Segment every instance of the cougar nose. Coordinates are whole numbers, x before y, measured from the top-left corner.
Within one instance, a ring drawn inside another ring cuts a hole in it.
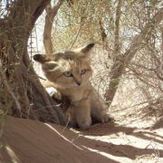
[[[82,82],[81,78],[77,76],[73,76],[75,83],[79,86],[80,86]]]
[[[82,82],[77,81],[76,82],[80,87],[81,83]]]

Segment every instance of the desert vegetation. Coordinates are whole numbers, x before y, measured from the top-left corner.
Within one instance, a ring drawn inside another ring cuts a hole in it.
[[[41,83],[46,79],[41,70],[38,64],[33,61],[32,56],[38,53],[45,54],[49,56],[56,52],[68,49],[73,49],[84,45],[91,42],[96,44],[91,56],[92,67],[94,71],[91,80],[92,84],[97,90],[105,101],[108,107],[109,114],[114,117],[115,123],[131,127],[132,126],[142,128],[148,127],[150,128],[162,128],[163,102],[163,4],[161,0],[53,0],[0,0],[0,123],[1,129],[0,136],[2,136],[4,127],[8,116],[19,118],[34,120],[46,123],[52,123],[66,126],[65,117],[62,110],[58,104],[48,93]]]

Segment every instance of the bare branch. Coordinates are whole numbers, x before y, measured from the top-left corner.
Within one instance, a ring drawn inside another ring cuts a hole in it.
[[[146,24],[144,28],[139,35],[135,36],[133,40],[130,45],[129,49],[125,52],[123,56],[120,55],[116,57],[116,59],[111,69],[111,76],[109,86],[107,90],[105,95],[106,99],[109,103],[109,107],[111,103],[112,102],[119,84],[120,83],[120,79],[123,73],[125,68],[130,62],[140,47],[144,39],[146,39],[151,33],[151,32],[155,27],[157,25],[161,22],[163,15],[163,8],[161,8],[151,20]]]
[[[56,15],[59,9],[63,2],[62,0],[58,0],[54,6],[53,8],[49,2],[48,6],[46,8],[45,26],[44,27],[43,40],[45,49],[46,55],[50,55],[48,56],[52,55],[53,51],[54,51],[51,37],[53,22]]]
[[[118,3],[116,11],[116,15],[115,26],[114,38],[115,36],[114,41],[114,54],[117,55],[118,55],[118,54],[120,51],[120,39],[119,41],[120,37],[119,39],[120,26],[120,22],[121,12],[122,0],[119,0]]]

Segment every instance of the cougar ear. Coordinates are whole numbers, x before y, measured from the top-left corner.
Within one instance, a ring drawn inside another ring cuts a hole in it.
[[[34,60],[42,64],[48,61],[50,61],[50,60],[46,55],[40,54],[35,54],[33,57]]]
[[[81,52],[84,53],[89,53],[93,47],[94,47],[95,43],[90,43],[88,44],[82,48],[81,47]]]

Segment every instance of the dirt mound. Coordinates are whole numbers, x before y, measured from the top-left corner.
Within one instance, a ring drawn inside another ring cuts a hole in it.
[[[1,157],[3,163],[17,162],[20,163],[58,163],[56,162],[63,163],[83,163],[90,162],[90,161],[99,163],[115,162],[96,153],[90,151],[82,146],[81,145],[77,145],[72,142],[64,136],[60,135],[59,131],[63,131],[63,127],[55,125],[46,124],[34,121],[28,120],[19,119],[8,117],[5,125],[5,129],[2,141],[3,141],[3,146],[1,149]],[[64,131],[65,135],[68,131],[69,136],[75,137],[78,135],[66,129]]]
[[[99,124],[92,126],[89,130],[85,131],[80,131],[65,129],[64,127],[53,124],[45,124],[40,122],[29,120],[19,119],[11,117],[8,117],[6,122],[4,131],[3,136],[1,142],[1,147],[0,158],[2,163],[9,163],[11,162],[18,163],[83,163],[95,162],[99,163],[134,162],[141,162],[149,160],[153,162],[159,161],[163,161],[161,157],[163,157],[163,130],[161,129],[151,131],[147,130],[137,130],[133,128],[129,128],[120,126],[117,126],[113,124]]]

